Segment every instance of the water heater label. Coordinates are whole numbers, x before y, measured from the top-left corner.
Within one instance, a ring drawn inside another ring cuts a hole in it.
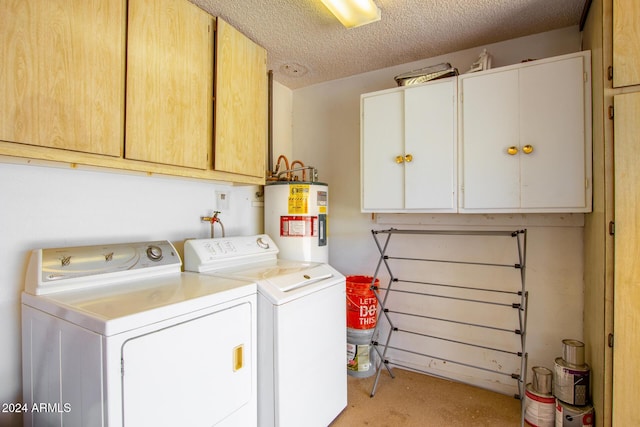
[[[313,237],[318,236],[318,218],[314,216],[280,216],[280,237]]]
[[[309,198],[310,186],[307,184],[290,184],[289,187],[288,210],[288,214],[309,214]]]

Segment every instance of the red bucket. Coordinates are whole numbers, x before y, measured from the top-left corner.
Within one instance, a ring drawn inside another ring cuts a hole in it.
[[[376,296],[371,288],[373,277],[369,276],[346,276],[347,322],[347,327],[354,329],[371,329],[376,326],[377,314],[377,300]],[[379,285],[379,281],[376,277],[375,282],[376,289]]]

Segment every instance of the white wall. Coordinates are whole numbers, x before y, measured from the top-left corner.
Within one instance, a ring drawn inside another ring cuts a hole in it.
[[[274,166],[279,156],[283,155],[289,159],[289,161],[293,161],[292,132],[293,132],[291,119],[293,114],[292,108],[293,98],[293,94],[291,90],[279,83],[274,81],[273,84],[273,103],[274,107],[273,112],[273,131],[272,150]]]
[[[295,157],[318,168],[320,180],[330,185],[329,227],[330,239],[330,263],[345,274],[373,274],[378,253],[371,235],[371,229],[386,229],[392,226],[406,228],[460,228],[464,229],[491,228],[511,229],[528,228],[527,288],[530,292],[528,341],[529,367],[540,365],[553,368],[554,359],[561,354],[561,340],[565,338],[582,339],[583,283],[582,272],[583,232],[581,215],[521,216],[497,215],[383,215],[375,217],[360,212],[360,159],[359,155],[360,133],[360,94],[395,87],[394,76],[407,71],[448,61],[462,73],[466,72],[485,46],[493,58],[493,68],[519,62],[525,59],[549,57],[581,50],[581,37],[577,27],[564,29],[480,47],[299,89],[293,92],[293,153]],[[437,361],[423,359],[419,361],[402,353],[392,353],[389,358],[437,373],[447,368]],[[460,379],[505,392],[505,386],[493,384],[493,380],[478,380],[461,371]],[[466,242],[457,244],[453,253],[472,257]],[[399,300],[397,308],[407,308],[411,301]],[[412,269],[408,268],[401,273],[412,274]],[[507,388],[516,383],[507,379]],[[460,355],[450,354],[452,360]]]
[[[25,271],[30,250],[38,248],[155,240],[163,239],[173,241],[181,254],[184,238],[209,238],[210,230],[209,224],[200,222],[200,216],[209,215],[215,209],[216,191],[227,191],[230,196],[230,208],[220,214],[227,235],[256,234],[262,232],[263,210],[253,206],[259,186],[234,186],[194,180],[65,168],[58,168],[1,162],[11,159],[0,159],[0,252],[3,258],[0,273],[0,340],[2,347],[0,362],[0,403],[22,402],[21,381],[20,294],[24,286]],[[0,412],[0,425],[20,425],[20,417]],[[216,236],[220,236],[220,229],[216,227]]]

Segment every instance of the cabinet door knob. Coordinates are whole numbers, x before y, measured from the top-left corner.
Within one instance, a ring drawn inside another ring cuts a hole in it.
[[[533,146],[531,145],[524,145],[522,149],[525,154],[529,154],[533,152],[534,150]]]
[[[412,154],[409,154],[405,155],[405,160],[406,162],[410,162],[414,159],[413,158]]]
[[[400,156],[396,156],[395,161],[398,164],[400,164],[404,162],[404,157],[399,155]]]
[[[507,153],[510,155],[514,155],[518,153],[518,148],[515,146],[511,146],[507,149]]]

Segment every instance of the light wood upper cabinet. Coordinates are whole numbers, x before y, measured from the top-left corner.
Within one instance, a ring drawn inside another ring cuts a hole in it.
[[[615,131],[614,170],[615,193],[614,197],[615,221],[614,279],[615,287],[613,307],[614,311],[615,338],[613,356],[613,426],[640,425],[640,416],[634,396],[640,386],[640,364],[638,360],[640,325],[640,312],[637,308],[640,304],[640,265],[637,260],[640,256],[638,212],[640,197],[640,174],[636,160],[640,157],[640,145],[637,138],[640,133],[640,92],[615,95],[615,114],[614,121]]]
[[[214,18],[191,3],[183,0],[129,0],[128,29],[126,115],[125,158],[202,169],[210,167],[212,154]]]
[[[214,160],[214,170],[264,178],[266,167],[267,123],[268,119],[268,86],[266,64],[266,51],[218,17],[216,36],[216,66],[214,142],[215,151]]]
[[[126,5],[125,0],[3,0],[0,4],[0,103],[0,141],[4,141],[120,157],[124,130],[124,96]]]
[[[590,52],[571,54],[459,77],[459,156],[460,186],[459,211],[464,212],[591,212],[591,135]]]
[[[640,3],[636,0],[613,0],[613,87],[619,87],[640,84]]]
[[[0,8],[0,155],[99,167],[249,184],[264,184],[267,129],[267,88],[266,51],[225,23],[220,23],[217,53],[215,43],[216,19],[187,0],[1,0]],[[217,54],[217,71],[214,75],[214,58]],[[217,118],[214,136],[214,114]]]

